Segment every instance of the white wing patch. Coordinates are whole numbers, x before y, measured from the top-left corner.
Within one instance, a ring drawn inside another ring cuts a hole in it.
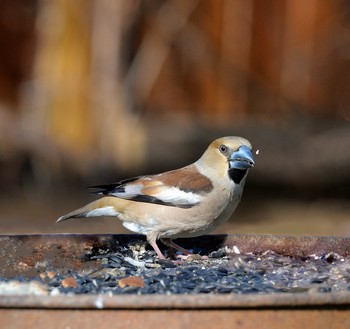
[[[198,194],[191,192],[187,192],[173,186],[161,185],[161,184],[153,186],[148,187],[141,184],[131,184],[125,186],[123,192],[116,192],[109,194],[117,197],[130,200],[137,199],[137,201],[151,202],[146,198],[148,197],[157,199],[165,203],[172,204],[176,206],[192,206],[200,202],[202,197]]]
[[[164,202],[177,204],[178,205],[193,205],[199,203],[201,199],[200,195],[196,194],[192,192],[186,192],[179,189],[175,187],[168,187],[163,189],[163,190],[159,192],[154,194],[153,196],[160,200]]]
[[[143,187],[142,185],[136,185],[132,184],[134,185],[127,185],[124,187],[125,191],[123,192],[117,192],[110,194],[117,197],[124,198],[130,198],[134,197],[138,195],[142,195],[141,191]]]

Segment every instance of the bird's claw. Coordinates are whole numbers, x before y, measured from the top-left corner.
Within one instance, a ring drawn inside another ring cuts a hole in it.
[[[191,254],[185,255],[179,254],[181,255],[177,255],[177,258],[182,261],[187,261],[200,260],[204,260],[209,259],[207,258],[209,257],[204,255],[204,256],[197,254]]]

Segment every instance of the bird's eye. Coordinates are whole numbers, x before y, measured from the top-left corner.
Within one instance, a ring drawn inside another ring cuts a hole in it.
[[[227,146],[225,145],[220,145],[219,149],[221,153],[223,153],[227,152]]]

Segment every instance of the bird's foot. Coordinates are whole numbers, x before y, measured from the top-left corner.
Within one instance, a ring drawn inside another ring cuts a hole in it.
[[[176,259],[170,260],[172,259],[160,259],[159,258],[158,263],[163,267],[169,268],[178,266],[183,265],[188,262],[194,261],[207,260],[208,258],[208,256],[204,256],[197,254],[191,254],[187,255],[178,255],[177,254]]]
[[[161,240],[163,243],[171,248],[173,248],[178,251],[185,255],[190,255],[193,253],[180,246],[174,242],[169,238],[162,238]]]
[[[208,258],[208,256],[202,255],[204,256],[197,254],[191,254],[183,255],[179,254],[181,255],[177,255],[177,258],[182,261],[186,261],[201,260],[207,260]]]

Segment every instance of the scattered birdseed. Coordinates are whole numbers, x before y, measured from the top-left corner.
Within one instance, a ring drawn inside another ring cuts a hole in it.
[[[146,285],[145,284],[143,277],[139,276],[129,276],[131,277],[126,277],[119,280],[118,282],[118,286],[121,288],[128,287],[126,286],[133,287],[138,287],[142,288]]]
[[[76,288],[77,286],[77,282],[75,278],[73,277],[68,277],[64,278],[61,282],[62,287],[67,288]]]
[[[277,254],[269,250],[259,254],[242,253],[237,247],[230,248],[224,247],[212,252],[206,257],[189,257],[175,262],[170,260],[158,260],[154,251],[149,249],[143,240],[130,246],[117,246],[113,252],[99,248],[87,251],[84,260],[88,262],[95,262],[98,269],[88,273],[76,271],[70,271],[64,274],[59,273],[52,270],[38,274],[37,278],[30,280],[26,278],[16,278],[16,280],[0,279],[0,293],[8,291],[27,294],[34,293],[30,286],[39,286],[42,293],[51,295],[68,294],[106,294],[110,295],[123,294],[226,294],[230,293],[243,294],[317,292],[325,292],[350,291],[350,258],[345,258],[333,252],[320,256],[311,255],[300,257],[293,257]],[[196,250],[194,251],[204,256],[204,251]],[[11,290],[5,290],[8,284]]]
[[[48,271],[47,273],[47,277],[50,279],[53,279],[54,278],[56,274],[52,271]]]

